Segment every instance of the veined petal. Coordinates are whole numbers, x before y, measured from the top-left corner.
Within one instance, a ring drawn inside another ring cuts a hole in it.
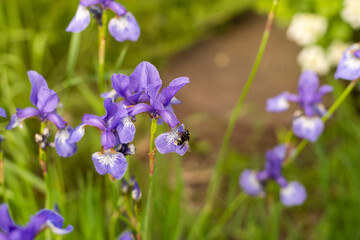
[[[101,145],[107,150],[114,147],[115,145],[115,136],[113,132],[106,130],[108,131],[104,131],[101,135]]]
[[[67,123],[66,122],[63,118],[54,111],[55,112],[49,113],[47,114],[46,117],[48,120],[55,124],[55,126],[59,129],[65,128]]]
[[[121,143],[129,143],[133,141],[135,134],[135,126],[131,120],[131,117],[124,117],[120,122],[117,128],[117,132]]]
[[[55,91],[45,87],[41,87],[38,93],[38,100],[36,105],[40,112],[45,113],[49,113],[54,111],[56,107],[59,102],[59,99]]]
[[[83,124],[84,124],[95,127],[101,130],[101,131],[105,131],[106,129],[106,125],[104,121],[104,120],[99,117],[95,115],[89,114],[84,114],[83,118],[82,119]]]
[[[156,86],[157,85],[159,90],[162,84],[159,73],[155,66],[150,63],[146,61],[144,61],[139,64],[138,64],[133,73],[129,76],[131,89],[136,93],[143,90],[147,88],[151,85]]]
[[[158,100],[166,107],[168,106],[175,95],[182,87],[189,83],[190,83],[189,78],[185,77],[182,77],[174,79],[171,83],[170,83],[168,87],[163,89],[160,94]]]
[[[5,109],[4,109],[0,107],[0,116],[6,118],[7,116]]]
[[[31,70],[27,72],[29,78],[32,86],[31,90],[30,99],[31,103],[35,106],[37,106],[38,98],[38,94],[41,88],[46,87],[44,88],[48,88],[47,82],[46,81],[42,75],[33,70]]]
[[[116,15],[123,15],[127,12],[124,6],[123,6],[119,3],[115,1],[111,1],[108,5],[110,9],[116,13]]]
[[[91,16],[89,10],[84,6],[84,2],[86,1],[82,1],[83,3],[79,5],[75,14],[75,15],[66,29],[67,32],[80,32],[82,31],[89,25]]]
[[[109,23],[108,28],[110,33],[118,42],[122,42],[128,40],[133,41],[137,41],[140,35],[140,28],[135,18],[132,14],[132,13],[129,12],[124,15],[120,16],[116,16],[109,21]]]
[[[124,175],[127,169],[127,162],[125,157],[122,153],[116,152],[112,149],[108,149],[110,150],[105,150],[102,152],[97,152],[92,155],[92,158],[97,172],[101,175],[107,174],[108,173],[110,174],[117,179],[121,179]]]
[[[248,195],[255,196],[263,195],[264,193],[261,183],[257,180],[256,172],[248,169],[245,169],[241,174],[239,180],[239,184]]]
[[[22,120],[33,117],[40,117],[40,113],[38,109],[31,107],[26,107],[28,108],[20,109],[18,108],[16,112],[16,114],[17,118]]]
[[[266,111],[271,112],[282,112],[288,109],[290,105],[286,97],[286,93],[282,93],[272,98],[267,99]]]
[[[0,205],[0,227],[4,232],[8,233],[17,228],[18,227],[13,221],[10,215],[7,204],[5,203],[4,203]]]
[[[74,143],[79,142],[84,135],[85,133],[85,128],[84,130],[85,124],[81,124],[75,128],[71,133],[69,139],[69,143]]]
[[[307,196],[306,190],[304,186],[298,182],[294,181],[289,183],[288,182],[287,186],[282,188],[280,192],[280,198],[282,203],[286,206],[290,206],[301,205],[306,200]]]
[[[317,117],[308,118],[308,117],[303,116],[294,119],[292,124],[292,128],[295,135],[300,138],[306,139],[312,142],[316,141],[323,131],[324,127],[324,123],[322,122],[321,118]]]
[[[164,133],[159,135],[155,140],[155,145],[158,151],[162,154],[170,153],[171,152],[175,152],[181,156],[183,156],[189,148],[189,144],[186,142],[183,144],[179,145],[177,144],[177,140],[179,139],[181,132],[184,132],[182,124],[180,129],[180,127],[176,127],[174,128],[169,132]]]
[[[55,145],[56,151],[58,155],[65,158],[73,156],[77,151],[77,144],[75,143],[70,143],[69,141],[71,134],[73,130],[69,125],[68,127],[61,129],[56,133],[55,138]]]

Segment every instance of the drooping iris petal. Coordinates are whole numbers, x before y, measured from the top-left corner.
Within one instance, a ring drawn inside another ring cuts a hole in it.
[[[177,118],[175,114],[170,110],[165,108],[163,104],[161,103],[156,99],[150,99],[150,103],[153,108],[153,111],[159,114],[166,123],[172,128],[173,128],[179,124],[180,122]]]
[[[59,102],[59,99],[55,91],[52,90],[48,88],[43,87],[42,89],[41,87],[38,93],[38,100],[36,106],[39,110],[40,112],[45,113],[49,113],[55,110],[56,107]]]
[[[74,129],[73,130],[70,135],[69,139],[69,143],[75,143],[80,141],[84,135],[85,133],[85,128],[84,130],[85,124],[82,124],[78,126]]]
[[[130,95],[131,95],[130,88],[129,90],[130,81],[128,76],[123,74],[113,74],[111,78],[112,84],[113,89],[122,97],[125,98]]]
[[[135,116],[141,113],[147,112],[151,112],[153,108],[149,105],[144,103],[139,103],[135,105],[136,106],[130,107],[128,108],[129,112],[129,116]]]
[[[76,12],[75,15],[66,29],[67,32],[80,32],[82,31],[89,25],[91,16],[89,11],[86,7],[81,4],[78,7]]]
[[[123,6],[119,3],[115,1],[111,1],[108,5],[108,7],[118,15],[118,16],[123,15],[126,13],[126,10],[124,6]]]
[[[125,231],[127,232],[122,233],[118,238],[117,240],[134,240],[134,239],[131,232],[129,231]]]
[[[13,230],[18,227],[13,221],[10,215],[9,210],[7,204],[6,205],[5,203],[0,205],[0,227],[4,232],[8,233],[12,231]]]
[[[159,90],[162,84],[159,73],[155,66],[150,63],[146,61],[144,61],[139,64],[138,64],[133,73],[129,76],[131,89],[136,93],[145,89],[150,85],[157,86]]]
[[[166,88],[162,89],[158,98],[159,101],[166,107],[168,106],[175,95],[181,88],[190,82],[188,77],[180,77],[175,79],[169,84],[170,85]]]
[[[21,109],[17,109],[16,114],[17,118],[21,119],[25,119],[33,117],[39,117],[40,115],[40,113],[38,109],[31,107],[26,107],[28,108]]]
[[[113,132],[107,130],[105,131],[101,134],[101,145],[107,150],[114,147],[115,145],[115,136]]]
[[[340,79],[350,80],[354,80],[360,77],[360,58],[354,54],[360,50],[360,45],[359,43],[355,43],[349,48],[345,51],[338,65],[334,76],[335,76],[336,79],[342,78]]]
[[[5,109],[4,109],[0,107],[0,116],[6,118],[7,116]]]
[[[31,83],[32,88],[31,89],[30,100],[33,105],[36,106],[38,101],[38,97],[40,89],[44,87],[47,88],[48,88],[47,82],[46,81],[42,75],[33,70],[31,70],[27,72],[27,73]]]
[[[101,175],[107,174],[108,173],[110,174],[117,179],[119,179],[123,177],[127,169],[127,162],[125,157],[122,153],[116,152],[112,149],[108,150],[104,150],[103,152],[97,152],[92,155],[92,158],[97,172]]]
[[[12,115],[8,124],[6,127],[7,130],[9,130],[14,128],[18,126],[21,126],[21,122],[19,118],[18,118],[16,113]]]
[[[68,233],[72,232],[74,226],[70,225],[69,225],[65,228],[63,228],[64,219],[62,216],[55,212],[46,209],[42,209],[33,217],[27,227],[27,228],[31,227],[36,233],[41,232],[43,229],[48,228],[54,233],[60,235],[68,234]]]
[[[95,127],[101,130],[101,131],[105,131],[106,129],[106,125],[104,121],[104,120],[99,117],[95,115],[89,114],[84,114],[82,120],[83,124]]]
[[[253,170],[245,169],[240,176],[239,180],[239,184],[248,195],[255,196],[264,194],[264,192],[261,184],[257,179],[256,172],[252,171]]]
[[[121,143],[129,143],[133,141],[135,134],[135,130],[136,132],[135,126],[131,120],[131,118],[129,117],[125,117],[120,122],[117,128],[117,132]]]
[[[304,186],[298,182],[294,181],[289,183],[288,182],[287,186],[282,188],[280,192],[280,198],[282,203],[286,206],[291,206],[300,205],[306,200],[307,196],[306,190]]]
[[[109,25],[108,26],[110,34],[119,42],[122,42],[128,40],[133,41],[137,41],[140,35],[140,28],[135,18],[132,14],[132,13],[129,12],[124,15],[120,16],[116,16],[109,21]]]
[[[288,109],[290,105],[286,97],[286,93],[282,93],[272,98],[267,99],[266,111],[271,112],[282,112]]]
[[[189,146],[186,142],[182,145],[177,145],[177,141],[179,137],[180,131],[179,133],[179,128],[175,127],[169,132],[164,133],[159,135],[155,140],[155,144],[158,151],[162,154],[170,153],[171,152],[175,152],[182,156],[185,154],[189,147]]]
[[[323,131],[324,127],[324,123],[322,122],[321,118],[317,117],[308,118],[308,117],[303,116],[294,119],[292,124],[292,128],[295,135],[300,138],[306,139],[312,142],[316,141]]]
[[[61,116],[56,113],[56,111],[55,111],[51,113],[48,113],[46,118],[50,121],[55,124],[58,129],[60,129],[65,128],[67,123],[66,122]]]
[[[75,143],[71,143],[70,144],[69,139],[73,130],[69,125],[68,127],[61,129],[56,133],[55,138],[55,145],[56,151],[58,155],[65,158],[68,157],[73,156],[77,151],[77,144]]]

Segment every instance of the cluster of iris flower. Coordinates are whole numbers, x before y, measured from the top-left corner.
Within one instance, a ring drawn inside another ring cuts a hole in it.
[[[91,126],[101,130],[101,151],[93,154],[92,158],[97,172],[102,175],[109,173],[116,179],[122,178],[126,171],[127,167],[127,163],[125,155],[134,154],[134,148],[131,142],[133,141],[135,133],[135,127],[133,122],[136,116],[141,113],[146,113],[152,118],[156,118],[160,122],[164,122],[168,124],[171,130],[158,136],[154,142],[159,152],[163,154],[171,152],[176,152],[181,155],[185,154],[188,148],[188,144],[178,144],[178,140],[182,133],[186,131],[176,116],[171,105],[181,103],[174,96],[183,86],[189,83],[189,79],[186,77],[175,78],[168,87],[164,88],[160,91],[162,83],[159,73],[155,67],[150,62],[141,62],[130,76],[122,74],[115,74],[111,77],[113,90],[102,95],[104,98],[104,107],[107,113],[102,116],[98,116],[90,114],[83,114],[82,123],[73,130],[69,139],[69,143],[73,144],[81,140],[85,133],[85,126]]]
[[[298,95],[288,93],[284,92],[277,96],[267,100],[266,110],[269,112],[281,112],[289,109],[289,102],[296,102],[300,106],[304,113],[296,113],[293,120],[292,127],[293,133],[298,137],[307,140],[311,142],[315,142],[324,130],[324,123],[321,118],[327,113],[322,103],[322,96],[334,89],[328,85],[319,86],[319,80],[316,74],[310,71],[305,71],[300,75],[298,90]],[[307,195],[304,186],[295,181],[289,182],[283,177],[282,173],[283,163],[292,153],[284,145],[280,145],[266,152],[266,160],[265,169],[259,172],[247,169],[242,172],[239,179],[239,184],[248,195],[255,196],[261,196],[265,195],[264,187],[272,178],[280,187],[280,200],[284,205],[289,206],[301,205],[306,199]],[[335,74],[335,78],[353,81],[358,81],[360,77],[360,43],[355,43],[344,52],[343,56],[338,65]]]

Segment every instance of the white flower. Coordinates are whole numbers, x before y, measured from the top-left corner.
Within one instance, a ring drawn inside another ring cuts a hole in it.
[[[312,44],[316,42],[319,37],[323,36],[326,31],[327,27],[327,19],[324,17],[319,15],[308,13],[299,13],[295,14],[289,27],[287,31],[287,37],[291,40],[295,41],[299,45],[304,46]]]
[[[303,49],[298,56],[297,60],[303,71],[306,70],[311,70],[320,75],[324,75],[327,74],[330,68],[330,63],[326,54],[323,48],[320,46],[314,45],[316,46],[311,46],[303,48]]]
[[[344,7],[341,12],[341,16],[343,20],[347,22],[355,29],[359,29],[360,27],[360,1],[358,0],[344,0],[343,5],[345,6]]]
[[[333,41],[329,47],[328,50],[329,62],[330,60],[331,65],[336,66],[338,66],[337,65],[342,57],[345,50],[350,47],[350,44],[342,42],[343,41]]]

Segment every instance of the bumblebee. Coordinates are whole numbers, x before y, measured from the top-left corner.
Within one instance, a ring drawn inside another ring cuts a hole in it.
[[[174,143],[178,146],[181,146],[180,150],[181,149],[187,144],[188,144],[188,143],[190,139],[190,134],[188,130],[186,129],[185,128],[184,132],[180,132],[178,133],[178,137],[175,141]]]

